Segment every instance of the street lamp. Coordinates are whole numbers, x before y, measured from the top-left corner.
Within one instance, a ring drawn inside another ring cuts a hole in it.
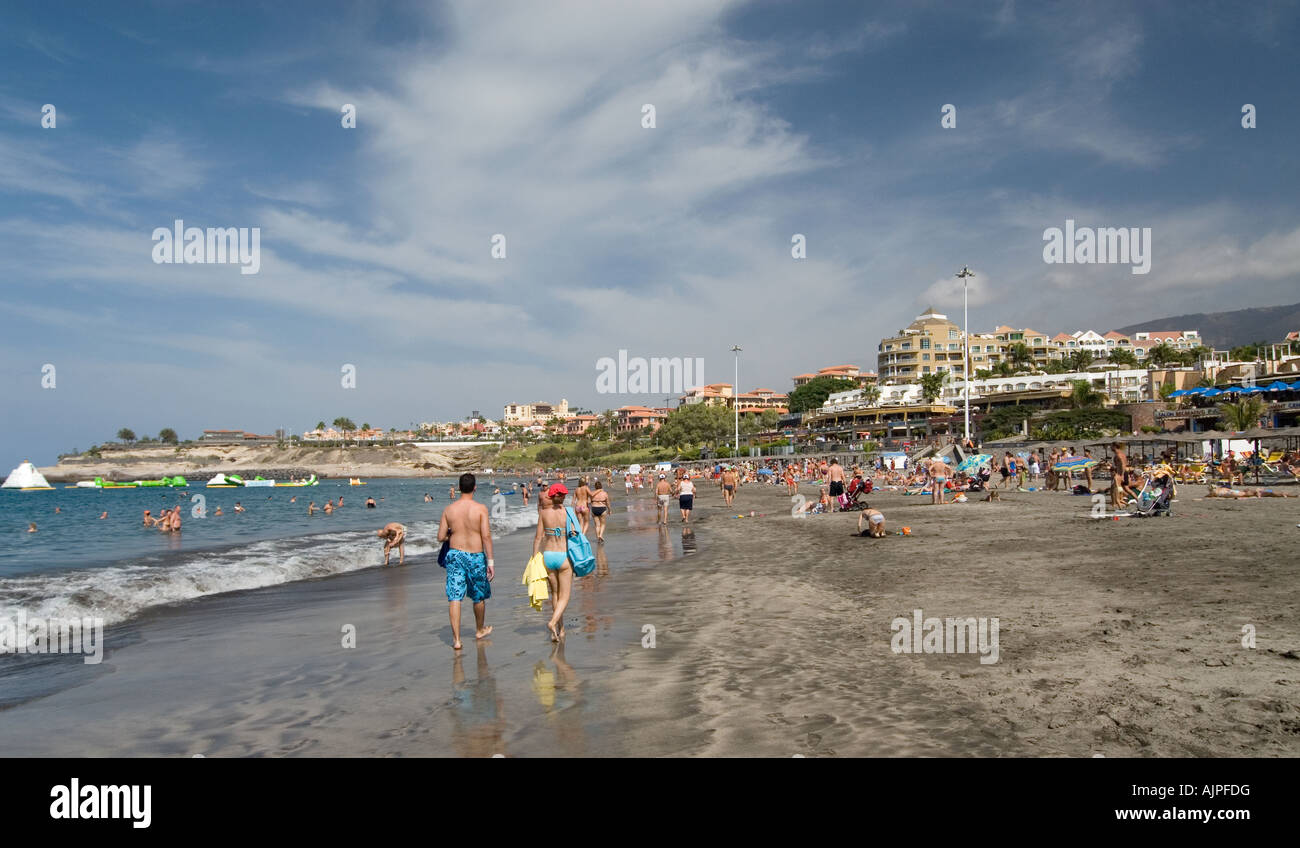
[[[733,346],[731,349],[735,357],[735,384],[733,387],[733,406],[735,421],[735,441],[733,458],[738,457],[739,453],[739,437],[738,416],[739,412],[738,397],[738,389],[739,385],[738,378],[738,355],[743,349],[739,346]]]
[[[971,372],[970,348],[969,343],[968,292],[968,278],[975,276],[966,265],[962,270],[955,276],[963,281],[963,305],[964,309],[963,326],[963,333],[965,353],[964,378],[965,411],[964,416],[964,439],[970,441],[970,407],[969,400]]]

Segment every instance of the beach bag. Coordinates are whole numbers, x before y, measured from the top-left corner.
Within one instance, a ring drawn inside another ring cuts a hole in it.
[[[582,577],[591,573],[595,567],[595,558],[588,540],[581,532],[580,525],[572,507],[565,507],[566,515],[567,554],[575,576]]]

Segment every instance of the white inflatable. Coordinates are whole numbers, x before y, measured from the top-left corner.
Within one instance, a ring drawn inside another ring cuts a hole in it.
[[[8,476],[0,488],[35,489],[48,489],[52,488],[43,476],[31,462],[25,460]]]

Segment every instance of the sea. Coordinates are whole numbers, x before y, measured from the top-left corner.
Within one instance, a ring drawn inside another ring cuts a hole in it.
[[[0,490],[0,611],[20,607],[28,616],[48,619],[101,618],[105,626],[124,623],[152,608],[217,594],[309,580],[381,565],[383,545],[374,532],[394,520],[408,526],[407,558],[435,550],[438,521],[456,481],[450,478],[368,480],[364,486],[352,486],[347,479],[328,480],[303,488],[152,488],[108,490],[58,487],[52,491]],[[517,478],[482,477],[475,498],[489,507],[494,538],[532,529],[536,523],[535,500],[524,508]],[[169,534],[143,525],[143,511],[182,506],[182,532]],[[308,503],[340,502],[344,505],[329,514],[308,515]],[[375,508],[366,508],[366,498],[374,498]]]

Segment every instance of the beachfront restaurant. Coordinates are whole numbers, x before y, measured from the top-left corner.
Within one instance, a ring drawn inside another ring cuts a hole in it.
[[[1264,403],[1263,420],[1272,428],[1281,428],[1300,424],[1300,380],[1290,383],[1273,381],[1252,386],[1230,386],[1223,388],[1199,388],[1175,391],[1170,397],[1182,404],[1178,409],[1156,411],[1153,418],[1157,424],[1194,433],[1212,429],[1221,416],[1217,404],[1222,401],[1236,401],[1247,396],[1258,396]]]
[[[923,404],[891,405],[830,411],[818,410],[804,415],[803,423],[806,432],[799,434],[806,440],[822,439],[828,441],[850,443],[870,438],[876,440],[910,440],[914,437],[962,433],[960,424],[953,430],[954,415],[958,412],[956,407],[941,403]]]

